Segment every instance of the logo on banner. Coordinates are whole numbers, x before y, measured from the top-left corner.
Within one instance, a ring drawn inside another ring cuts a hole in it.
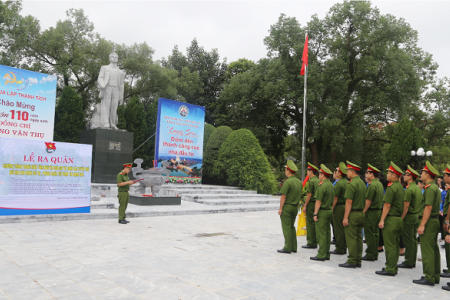
[[[3,78],[5,80],[4,84],[6,85],[10,84],[11,85],[15,85],[17,88],[17,90],[21,90],[26,88],[29,80],[25,80],[21,74],[17,72],[11,72],[13,71],[6,73]]]
[[[189,114],[189,112],[188,108],[184,105],[182,105],[181,107],[180,105],[179,112],[180,116],[185,117]]]
[[[56,149],[55,143],[45,142],[46,148],[47,146],[46,151],[48,153],[53,153]]]

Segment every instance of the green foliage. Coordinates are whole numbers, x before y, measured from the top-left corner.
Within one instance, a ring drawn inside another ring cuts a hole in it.
[[[148,147],[148,155],[150,159],[154,159],[155,151],[156,131],[157,123],[157,122],[158,100],[156,100],[151,104],[149,105],[147,110],[146,117],[146,121],[148,129],[147,138],[148,138],[154,134],[155,134],[147,143]],[[151,163],[149,166],[153,166]]]
[[[391,143],[386,154],[386,162],[385,167],[391,161],[392,161],[403,170],[405,170],[407,166],[411,161],[411,150],[417,151],[418,148],[425,146],[425,142],[419,129],[415,126],[414,126],[413,122],[407,119],[403,119],[398,125],[395,125]]]
[[[213,131],[204,150],[202,170],[202,179],[203,183],[216,184],[223,183],[218,181],[218,177],[213,175],[214,164],[218,158],[220,149],[222,144],[227,138],[229,134],[233,132],[231,128],[227,126],[220,126]]]
[[[447,146],[433,146],[429,148],[425,149],[432,151],[433,154],[429,159],[433,166],[437,168],[438,171],[444,171],[446,167],[447,164],[450,164],[450,148],[447,144]]]
[[[226,75],[229,79],[230,78],[235,75],[247,72],[248,71],[253,67],[256,65],[253,61],[243,58],[241,58],[237,60],[239,61],[232,62],[229,64],[227,70]]]
[[[211,135],[215,129],[216,128],[212,125],[210,124],[205,124],[204,129],[203,147],[203,151],[205,151],[206,147],[206,146]]]
[[[228,184],[242,187],[246,190],[256,190],[260,193],[268,194],[272,194],[276,192],[276,182],[270,165],[265,155],[256,138],[250,130],[244,129],[239,129],[231,133],[223,143],[220,149],[218,159],[215,161],[213,175],[222,179],[226,179]]]
[[[81,131],[86,130],[86,121],[85,121],[81,98],[70,85],[64,88],[56,106],[55,111],[54,141],[74,143],[79,143]]]

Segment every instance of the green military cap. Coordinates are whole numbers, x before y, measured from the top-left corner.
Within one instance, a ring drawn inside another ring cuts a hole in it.
[[[320,167],[320,172],[321,172],[327,176],[330,176],[334,173],[323,164],[321,164]]]
[[[298,171],[298,168],[292,160],[288,160],[287,163],[286,168],[290,171],[294,173]]]
[[[407,165],[407,168],[406,173],[410,174],[414,179],[417,179],[419,177],[419,173],[412,168],[411,166]],[[450,170],[449,171],[450,173]]]
[[[349,161],[347,161],[347,165],[346,169],[348,170],[349,169],[355,169],[353,170],[360,171],[361,169],[361,167],[357,165],[352,163]]]
[[[338,169],[343,175],[347,175],[347,173],[346,164],[344,162],[340,162],[338,168]]]
[[[314,170],[319,171],[319,169],[314,165],[308,162],[308,164],[307,171],[309,169],[310,170]]]
[[[435,167],[433,167],[429,161],[426,161],[426,166],[421,170],[425,171],[434,177],[436,177],[437,176],[439,172],[437,171]]]
[[[389,168],[386,170],[391,171],[394,173],[398,176],[400,177],[404,172],[396,165],[391,161],[390,164]]]
[[[132,168],[130,167],[132,167],[132,163],[125,163],[127,164],[123,164],[124,169],[126,167]]]
[[[379,174],[381,171],[375,167],[369,164],[368,165],[367,171],[371,171],[370,172]]]
[[[450,175],[450,165],[448,164],[447,163],[446,168],[443,172],[442,170],[442,173],[446,173]]]

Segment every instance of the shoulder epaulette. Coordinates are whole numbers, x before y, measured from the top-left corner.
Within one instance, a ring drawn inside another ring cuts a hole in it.
[[[369,185],[373,182],[368,182],[368,186]]]
[[[410,187],[409,183],[406,187],[406,189]]]
[[[352,182],[352,178],[351,180],[346,183],[349,184]]]
[[[425,186],[425,189],[429,187],[431,184],[429,184]]]
[[[318,184],[321,185],[322,185],[323,181],[322,181]]]
[[[390,184],[389,182],[387,186],[389,187],[393,185],[392,181]]]

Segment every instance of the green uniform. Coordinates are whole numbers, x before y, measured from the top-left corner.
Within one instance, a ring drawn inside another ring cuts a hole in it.
[[[425,206],[432,206],[431,214],[425,226],[424,233],[420,237],[423,271],[426,280],[433,283],[439,283],[440,279],[440,255],[439,246],[437,240],[440,225],[438,217],[440,208],[441,193],[436,183],[433,181],[426,185],[421,204],[419,219],[422,219]]]
[[[282,225],[282,229],[285,240],[285,245],[283,249],[288,252],[297,252],[297,241],[296,232],[294,224],[298,213],[298,207],[302,194],[302,184],[300,180],[294,176],[290,176],[285,182],[280,192],[287,197],[283,207],[281,216],[280,217]]]
[[[344,198],[352,200],[352,208],[348,218],[349,225],[345,227],[345,236],[349,254],[348,257],[347,263],[351,265],[356,265],[361,264],[363,247],[362,234],[362,230],[364,226],[365,217],[363,211],[365,206],[366,190],[366,185],[358,175],[348,182]]]
[[[329,254],[331,239],[331,230],[332,210],[332,206],[334,199],[334,187],[328,178],[320,182],[317,191],[315,195],[316,201],[321,201],[321,205],[317,215],[318,220],[315,225],[316,229],[316,235],[319,246],[318,254],[315,257],[320,258],[330,259],[330,252]]]
[[[315,202],[316,200],[315,196],[317,189],[319,185],[319,179],[315,176],[308,181],[308,193],[311,193],[311,197],[307,207],[306,216],[307,238],[307,246],[313,247],[317,247],[317,242],[315,226],[314,215]]]
[[[398,269],[397,263],[399,258],[400,250],[399,243],[403,228],[403,220],[401,217],[403,213],[404,205],[404,189],[398,180],[389,183],[385,193],[383,201],[391,205],[389,212],[384,222],[383,235],[386,259],[385,270],[390,273],[397,273]]]
[[[336,247],[335,251],[339,253],[346,253],[347,247],[345,237],[345,232],[343,224],[343,221],[345,213],[345,204],[346,202],[345,193],[347,186],[348,180],[345,178],[340,178],[335,184],[335,197],[338,197],[338,199],[333,212],[333,220],[335,235],[336,243]]]
[[[450,199],[450,190],[447,190],[446,198],[445,199],[443,211],[444,216],[444,220],[445,222],[448,212],[449,205]],[[446,265],[448,270],[450,270],[450,243],[445,243],[445,247]],[[449,233],[446,231],[444,231],[444,238],[445,240],[445,236]],[[450,273],[450,271],[447,272]]]
[[[365,215],[365,224],[364,229],[366,244],[367,245],[365,258],[377,260],[378,258],[379,231],[378,226],[381,218],[381,214],[383,203],[384,189],[382,183],[377,179],[379,178],[374,178],[369,185],[367,189],[366,199],[370,200],[371,204],[368,210]]]
[[[129,185],[126,185],[122,186],[118,186],[119,209],[119,221],[124,220],[125,220],[125,213],[128,203],[129,199],[129,195],[128,190],[129,192],[130,187]],[[120,172],[117,176],[117,183],[125,182],[129,181],[129,179],[128,174],[127,174]]]
[[[405,248],[405,260],[403,264],[410,266],[416,265],[418,247],[417,232],[420,222],[418,216],[422,195],[421,189],[417,186],[415,182],[413,182],[406,186],[405,193],[404,202],[410,202],[407,214],[405,216],[403,222],[403,230],[402,237]]]

